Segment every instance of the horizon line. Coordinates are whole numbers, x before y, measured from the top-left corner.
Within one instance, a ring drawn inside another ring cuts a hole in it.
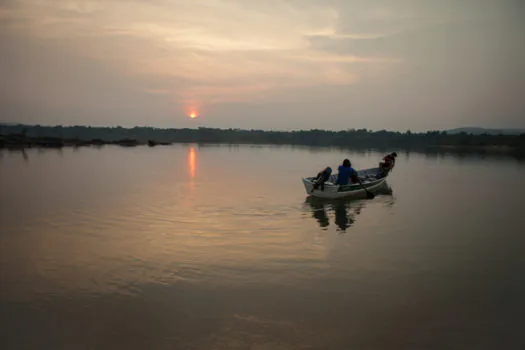
[[[72,128],[76,127],[109,128],[120,128],[124,129],[145,128],[150,128],[160,130],[173,130],[175,129],[198,130],[202,128],[220,130],[254,131],[273,132],[294,132],[317,131],[334,132],[355,131],[364,130],[368,132],[381,132],[406,133],[409,131],[416,134],[420,133],[435,132],[444,132],[455,131],[463,129],[480,129],[490,131],[513,131],[523,133],[525,133],[525,128],[513,127],[492,127],[470,126],[464,126],[445,129],[428,129],[424,131],[413,131],[409,129],[403,131],[399,130],[376,129],[376,130],[369,128],[351,128],[334,130],[330,129],[313,128],[305,129],[271,129],[255,128],[217,127],[200,125],[195,127],[163,127],[147,125],[124,126],[118,125],[93,125],[71,124],[35,124],[8,122],[0,122],[0,125],[13,126],[42,127],[61,127]]]

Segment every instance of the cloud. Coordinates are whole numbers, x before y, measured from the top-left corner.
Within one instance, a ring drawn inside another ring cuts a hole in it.
[[[12,18],[23,17],[33,19],[30,26],[12,26],[16,30],[45,39],[61,40],[76,51],[100,60],[119,60],[131,72],[163,74],[201,81],[204,75],[213,84],[215,76],[221,78],[224,72],[233,79],[259,75],[263,70],[267,75],[275,72],[280,76],[273,76],[273,86],[287,77],[287,85],[292,81],[308,81],[321,84],[330,84],[337,63],[351,63],[360,60],[353,55],[347,57],[311,52],[305,34],[334,26],[336,15],[333,9],[317,7],[307,12],[289,5],[283,1],[274,1],[270,7],[259,4],[254,8],[244,2],[210,0],[206,1],[178,2],[158,1],[154,2],[130,1],[24,1],[14,2],[6,12]],[[294,68],[297,61],[317,62],[316,68],[322,72],[315,77],[310,73],[311,67],[302,66],[307,70],[300,71]],[[295,79],[302,73],[303,79]],[[339,77],[334,83],[342,83]],[[258,59],[254,54],[261,53]],[[159,50],[166,51],[159,55]]]
[[[116,123],[164,122],[168,115],[185,114],[189,106],[209,111],[220,126],[221,121],[256,122],[246,114],[259,115],[250,105],[277,117],[264,119],[268,125],[287,127],[306,125],[305,116],[311,116],[313,125],[338,128],[351,112],[354,126],[402,128],[447,125],[464,121],[471,125],[477,120],[494,124],[494,116],[504,112],[509,127],[520,122],[515,118],[525,109],[518,93],[522,88],[524,51],[520,43],[524,27],[522,20],[523,6],[513,1],[445,1],[405,0],[393,1],[298,0],[236,1],[232,0],[152,1],[128,0],[11,0],[0,3],[0,29],[7,54],[0,61],[4,79],[0,84],[1,98],[23,107],[25,115],[46,113],[53,120],[72,120],[80,113],[86,122],[107,120]],[[318,113],[325,113],[322,125]],[[231,117],[232,112],[244,117]]]

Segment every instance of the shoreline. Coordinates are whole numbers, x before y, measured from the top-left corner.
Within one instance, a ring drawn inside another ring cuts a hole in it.
[[[125,147],[132,147],[148,145],[150,147],[162,145],[170,145],[174,143],[170,142],[165,142],[152,140],[144,141],[133,139],[105,140],[101,139],[82,140],[78,139],[69,139],[53,137],[30,137],[18,134],[0,135],[0,149],[4,148],[9,149],[43,148],[83,147],[111,145],[117,145]]]
[[[198,140],[169,142],[157,140],[142,140],[126,138],[116,140],[90,139],[92,140],[70,139],[55,137],[32,137],[19,134],[9,134],[7,135],[0,135],[0,149],[16,150],[38,148],[64,148],[71,147],[75,148],[82,147],[102,147],[108,145],[115,145],[123,147],[131,147],[146,146],[151,147],[178,144],[195,143],[204,145],[209,144],[243,145],[247,144],[262,145],[280,145],[316,147],[330,147],[354,149],[385,149],[431,151],[445,151],[472,153],[478,153],[519,154],[524,152],[519,148],[506,145],[431,145],[412,147],[394,146],[371,147],[367,146],[357,147],[350,145],[346,146],[336,145],[312,145],[304,143],[294,143],[250,142],[213,141],[215,142]]]

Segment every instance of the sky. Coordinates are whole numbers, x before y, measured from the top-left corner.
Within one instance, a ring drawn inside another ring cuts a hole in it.
[[[288,130],[315,128],[337,130],[356,128],[423,131],[469,126],[513,128],[525,128],[525,1],[514,0],[149,0],[0,0],[0,121],[48,125],[68,125],[184,127],[199,127]],[[199,116],[194,119],[187,117],[192,111]]]

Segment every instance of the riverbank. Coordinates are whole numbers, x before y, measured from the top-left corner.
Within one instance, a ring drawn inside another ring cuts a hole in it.
[[[195,142],[202,145],[209,144],[246,144],[273,145],[269,142],[245,142],[239,141],[235,142],[221,141],[192,141],[170,142],[155,140],[143,140],[126,138],[114,140],[106,140],[97,138],[88,140],[74,139],[70,139],[55,137],[32,137],[20,134],[10,134],[8,135],[0,135],[0,149],[17,150],[22,150],[34,148],[38,148],[59,149],[67,147],[102,147],[106,145],[114,145],[124,147],[135,147],[146,146],[150,147],[171,145],[175,143],[182,143]],[[364,147],[329,145],[315,145],[291,143],[272,143],[276,145],[283,145],[313,147],[333,147],[345,149],[351,148],[364,149],[408,151],[418,151],[436,153],[450,153],[467,154],[472,153],[509,155],[516,156],[521,158],[525,156],[524,150],[520,148],[502,145],[435,145],[412,147],[400,147],[396,145],[377,147]]]
[[[132,139],[109,140],[97,139],[86,140],[74,139],[65,139],[54,137],[31,137],[19,134],[0,135],[0,148],[14,149],[37,148],[52,148],[75,147],[117,145],[127,147],[143,146],[147,145],[151,147],[162,145],[169,145],[173,143],[169,142],[162,142],[153,140],[143,141]]]
[[[161,129],[150,127],[135,127],[131,128],[113,127],[67,126],[14,125],[0,124],[0,148],[53,148],[116,145],[126,147],[170,145],[174,143],[219,144],[240,145],[244,144],[263,145],[284,145],[314,147],[324,147],[383,151],[404,150],[408,151],[474,153],[525,155],[525,134],[515,135],[495,135],[485,134],[477,135],[464,133],[450,134],[444,131],[430,131],[423,133],[384,131],[374,131],[363,129],[351,129],[338,131],[320,130],[275,131],[207,128],[202,127],[194,129],[184,128]]]

